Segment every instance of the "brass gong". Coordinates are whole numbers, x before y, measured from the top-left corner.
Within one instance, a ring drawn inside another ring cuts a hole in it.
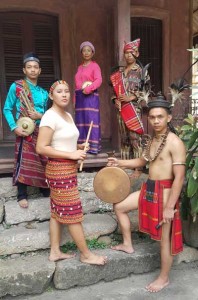
[[[29,135],[34,131],[35,127],[35,123],[31,118],[27,117],[22,117],[17,120],[17,125],[21,128]]]
[[[116,203],[120,202],[126,198],[130,193],[130,181],[129,177],[126,173],[125,171],[118,167],[105,167],[98,172],[95,177],[94,180],[93,184],[95,193],[99,199],[100,199],[105,202],[110,203]]]

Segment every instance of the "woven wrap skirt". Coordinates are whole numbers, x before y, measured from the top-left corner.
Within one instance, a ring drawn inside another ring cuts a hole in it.
[[[78,189],[77,182],[77,162],[72,160],[49,159],[46,167],[46,176],[50,189],[51,211],[51,217],[56,219],[59,223],[68,224],[75,224],[83,221],[83,217],[82,206]]]
[[[46,181],[45,172],[45,168],[47,161],[47,157],[36,154],[36,145],[38,134],[39,128],[37,125],[34,131],[29,137],[24,138],[17,136],[15,146],[15,159],[13,177],[13,185],[17,185],[18,182],[31,186],[44,188],[48,188]]]

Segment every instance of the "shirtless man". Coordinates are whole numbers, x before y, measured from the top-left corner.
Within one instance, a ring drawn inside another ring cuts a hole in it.
[[[182,187],[185,175],[185,158],[186,156],[184,144],[173,132],[169,131],[168,123],[171,121],[170,103],[163,99],[157,99],[148,103],[149,110],[148,117],[150,123],[154,131],[154,136],[148,143],[143,153],[142,157],[130,160],[120,160],[113,158],[108,158],[108,166],[117,166],[123,168],[128,168],[133,169],[145,166],[149,161],[149,178],[140,191],[135,192],[131,194],[123,201],[114,205],[115,212],[119,222],[123,236],[123,243],[119,245],[112,247],[113,250],[122,251],[130,254],[134,252],[131,236],[131,224],[127,213],[132,210],[139,209],[139,230],[150,234],[152,238],[160,241],[161,257],[161,270],[159,275],[156,280],[149,284],[146,288],[149,292],[158,292],[169,284],[169,274],[173,260],[172,254],[176,254],[183,250],[182,240],[181,223],[179,212],[178,200]],[[159,198],[164,200],[159,202]]]

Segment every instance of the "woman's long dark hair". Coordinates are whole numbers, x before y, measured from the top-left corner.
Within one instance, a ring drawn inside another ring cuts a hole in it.
[[[51,108],[53,104],[53,101],[51,100],[49,96],[48,97],[47,106],[47,110]],[[56,82],[61,80],[60,79],[56,79],[51,82],[50,87]],[[50,91],[50,88],[49,89]]]

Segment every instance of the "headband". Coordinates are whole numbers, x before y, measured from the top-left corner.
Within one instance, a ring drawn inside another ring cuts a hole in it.
[[[131,42],[126,43],[125,41],[125,43],[123,51],[126,52],[127,50],[131,50],[131,51],[139,48],[140,44],[140,39],[139,38]]]
[[[83,42],[80,46],[80,53],[82,51],[83,47],[88,46],[92,49],[93,53],[95,53],[95,49],[94,45],[90,42],[88,41]]]
[[[68,86],[68,83],[66,81],[62,80],[58,80],[54,82],[51,86],[49,92],[49,94],[52,94],[53,91],[58,84],[64,84]]]
[[[31,56],[33,57],[28,57],[23,60],[23,62],[24,64],[29,61],[37,61],[35,62],[40,63],[40,60],[38,58]]]

